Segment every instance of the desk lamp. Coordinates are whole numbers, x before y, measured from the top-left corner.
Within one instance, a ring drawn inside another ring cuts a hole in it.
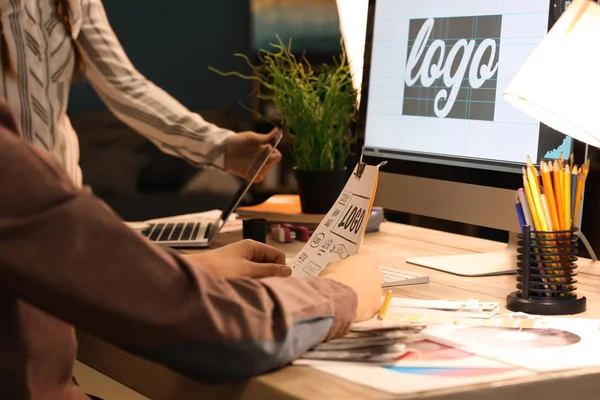
[[[365,44],[365,35],[367,28],[367,17],[369,6],[369,0],[336,0],[340,24],[340,28],[345,48],[352,70],[352,74],[353,84],[358,93],[357,101],[360,105],[360,94],[362,83],[363,68]]]
[[[600,36],[600,5],[593,0],[574,0],[548,33],[505,90],[504,95],[507,101],[533,118],[566,135],[592,146],[600,147],[600,77],[598,73],[600,66],[600,46],[597,41]],[[595,261],[596,257],[584,235],[580,233],[580,237]]]
[[[600,148],[600,76],[600,46],[597,41],[600,36],[600,5],[591,0],[574,0],[555,24],[514,78],[504,92],[505,99],[519,109],[554,129],[585,143]]]

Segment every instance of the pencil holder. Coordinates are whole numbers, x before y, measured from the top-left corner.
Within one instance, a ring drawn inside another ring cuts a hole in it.
[[[517,291],[507,296],[507,309],[511,311],[542,315],[562,315],[583,313],[586,309],[586,298],[577,295],[576,279],[577,275],[578,244],[579,238],[576,227],[569,231],[560,231],[544,232],[532,231],[529,226],[525,226],[522,234],[518,234]]]

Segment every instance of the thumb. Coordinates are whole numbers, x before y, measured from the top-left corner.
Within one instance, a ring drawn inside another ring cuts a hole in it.
[[[263,134],[259,135],[258,142],[261,144],[272,144],[274,143],[276,138],[280,133],[279,128],[275,128],[267,134]]]
[[[249,267],[249,276],[254,278],[269,277],[287,277],[291,275],[291,268],[285,265],[270,263],[256,263],[252,262]]]

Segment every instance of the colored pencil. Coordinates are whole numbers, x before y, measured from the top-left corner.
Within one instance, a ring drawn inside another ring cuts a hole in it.
[[[525,222],[528,226],[529,225],[532,229],[534,226],[532,217],[526,197],[525,192],[523,188],[519,188],[517,192],[518,197],[521,205]]]
[[[571,169],[573,169],[574,163],[574,156],[572,152],[569,158],[569,164]]]
[[[527,156],[526,165],[527,163],[527,169],[531,171],[533,175],[536,179],[535,182],[539,188],[540,182],[538,178],[537,171],[537,170],[533,164],[529,156]]]
[[[552,222],[552,226],[556,229],[560,226],[560,221],[558,215],[558,211],[556,203],[556,199],[553,188],[552,179],[550,173],[550,169],[547,163],[542,162],[541,167],[541,173],[544,191],[548,205],[550,216]]]
[[[563,173],[564,179],[563,183],[564,197],[565,202],[564,207],[565,219],[565,223],[562,227],[562,230],[567,230],[571,228],[571,192],[572,188],[571,183],[571,173],[569,165],[566,165]]]
[[[523,170],[523,181],[524,189],[529,207],[531,214],[533,222],[533,229],[537,231],[543,230],[539,220],[538,215],[531,191],[531,188],[529,184],[527,174],[524,167]]]
[[[557,228],[561,229],[564,224],[565,219],[564,212],[564,198],[562,194],[563,188],[559,164],[557,160],[555,160],[553,166],[553,171],[552,175],[553,179],[553,188],[556,200],[556,205],[559,222]]]
[[[560,170],[564,169],[564,158],[562,153],[562,151],[558,160],[558,165]]]
[[[537,184],[538,180],[534,175],[530,168],[527,172],[527,179],[530,186],[531,193],[533,201],[536,207],[529,207],[533,210],[534,208],[537,215],[541,230],[544,231],[549,231],[548,222],[544,213],[541,201],[541,195],[539,185]]]
[[[527,156],[526,166],[522,168],[523,187],[518,189],[515,196],[515,208],[522,233],[526,224],[536,233],[532,233],[532,243],[543,243],[545,247],[534,247],[532,255],[536,261],[546,260],[545,264],[538,263],[539,282],[543,282],[544,288],[561,289],[564,293],[557,294],[543,293],[537,293],[541,296],[566,296],[572,285],[570,279],[562,276],[569,273],[570,262],[559,255],[568,250],[562,249],[571,236],[567,233],[557,235],[556,231],[568,231],[574,228],[580,228],[581,224],[583,203],[586,179],[589,172],[590,161],[588,160],[580,166],[576,165],[572,153],[566,161],[561,153],[559,159],[551,161],[542,160],[538,169]],[[541,269],[545,266],[555,268],[549,270]],[[566,268],[564,271],[558,269]]]
[[[521,228],[521,232],[524,233],[524,228],[526,224],[527,224],[525,219],[523,207],[519,200],[518,191],[515,195],[515,205],[518,219],[520,228]]]
[[[576,211],[576,227],[581,228],[582,217],[583,211],[581,204],[585,195],[585,185],[587,177],[589,172],[589,167],[590,161],[589,159],[582,165],[581,170],[582,177],[581,180],[581,192],[578,198],[579,205],[578,207],[578,211]]]
[[[575,165],[571,171],[571,192],[570,190],[571,196],[571,226],[570,228],[574,226],[576,222],[575,214],[576,198],[576,192],[578,172],[578,167]]]
[[[388,290],[383,301],[379,312],[377,316],[379,320],[384,320],[386,316],[388,310],[392,295],[392,290]]]
[[[544,193],[542,193],[540,197],[541,201],[542,209],[544,216],[547,222],[548,231],[553,231],[554,229],[550,216],[548,205],[546,197]]]

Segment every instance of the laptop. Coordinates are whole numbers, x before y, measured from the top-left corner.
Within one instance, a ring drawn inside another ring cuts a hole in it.
[[[270,151],[264,153],[261,157],[257,158],[250,168],[251,173],[247,175],[252,177],[240,187],[232,201],[220,214],[216,219],[198,217],[193,219],[186,219],[182,220],[181,216],[177,216],[170,218],[163,218],[155,222],[149,221],[138,231],[152,242],[169,247],[188,248],[204,248],[210,246],[231,215],[248,191],[260,173],[264,168],[268,160],[281,141],[283,135],[279,134]]]

